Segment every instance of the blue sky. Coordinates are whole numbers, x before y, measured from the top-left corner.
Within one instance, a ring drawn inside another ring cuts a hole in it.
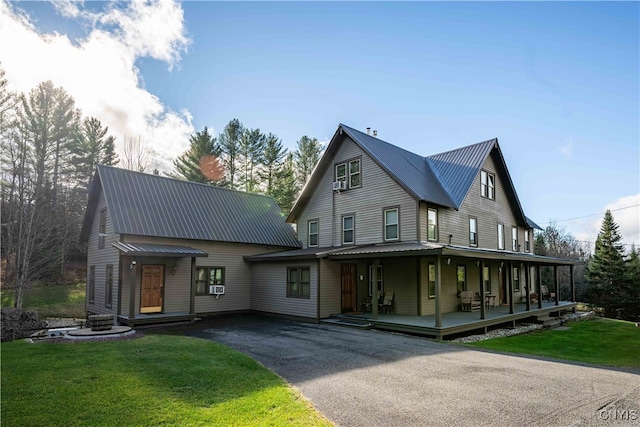
[[[234,117],[248,126],[277,134],[290,149],[303,134],[327,141],[341,122],[359,129],[373,127],[382,139],[425,156],[497,136],[525,212],[541,225],[554,220],[583,240],[595,241],[602,215],[559,221],[640,204],[640,44],[640,10],[638,2],[492,2],[414,2],[282,3],[260,2],[189,2],[152,7],[88,2],[83,5],[67,3],[17,2],[0,10],[7,20],[23,10],[35,34],[68,37],[69,69],[87,58],[76,51],[86,52],[98,36],[116,39],[127,54],[113,57],[126,66],[100,78],[101,84],[110,79],[129,79],[139,94],[141,113],[126,104],[113,107],[108,93],[129,93],[125,84],[94,96],[105,100],[92,104],[90,89],[69,89],[82,108],[91,111],[120,136],[137,133],[157,148],[164,159],[183,150],[189,133],[207,126],[217,133]],[[47,70],[29,71],[0,46],[0,60],[15,88],[22,91],[47,77]],[[637,206],[613,212],[627,243],[640,244],[640,211]],[[123,125],[113,118],[139,114],[145,126]],[[72,87],[77,82],[59,77],[60,85]],[[60,74],[74,74],[61,66]]]

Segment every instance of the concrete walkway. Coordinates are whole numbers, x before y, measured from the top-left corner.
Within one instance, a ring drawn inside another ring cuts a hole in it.
[[[372,330],[361,330],[339,326],[309,324],[253,315],[220,317],[171,331],[217,341],[249,355],[284,378],[303,393],[321,412],[340,426],[491,426],[640,425],[640,376],[632,373],[559,362],[478,351],[427,339]]]

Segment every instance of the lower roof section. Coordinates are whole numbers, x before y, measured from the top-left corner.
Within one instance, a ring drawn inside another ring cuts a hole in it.
[[[186,246],[153,244],[145,243],[132,243],[116,242],[111,245],[120,251],[125,255],[134,256],[150,256],[173,257],[177,258],[184,257],[204,257],[208,256],[208,253],[201,250]]]
[[[278,252],[245,257],[246,261],[253,262],[284,261],[285,260],[325,258],[337,260],[342,260],[364,258],[382,258],[416,256],[444,256],[506,261],[511,262],[526,262],[543,265],[571,265],[581,263],[576,260],[556,258],[526,253],[446,245],[429,242],[399,242],[393,243],[339,247],[309,248]]]

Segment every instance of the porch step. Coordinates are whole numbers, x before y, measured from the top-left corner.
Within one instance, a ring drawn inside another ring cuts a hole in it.
[[[538,316],[536,319],[536,323],[542,324],[545,327],[552,328],[558,326],[559,326],[563,323],[561,321],[555,318],[553,318],[548,315],[541,315],[543,316]]]
[[[326,319],[322,319],[320,323],[336,324],[334,325],[353,327],[364,329],[369,329],[373,328],[373,324],[365,319],[350,318],[339,316],[333,316]]]

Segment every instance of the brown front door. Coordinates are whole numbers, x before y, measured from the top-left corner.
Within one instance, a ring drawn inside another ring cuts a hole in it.
[[[164,270],[164,265],[142,265],[141,292],[141,304],[140,313],[157,313],[162,312],[163,300]]]
[[[356,308],[356,274],[357,268],[356,264],[341,264],[341,296],[342,302],[341,307],[343,313],[354,312]]]

